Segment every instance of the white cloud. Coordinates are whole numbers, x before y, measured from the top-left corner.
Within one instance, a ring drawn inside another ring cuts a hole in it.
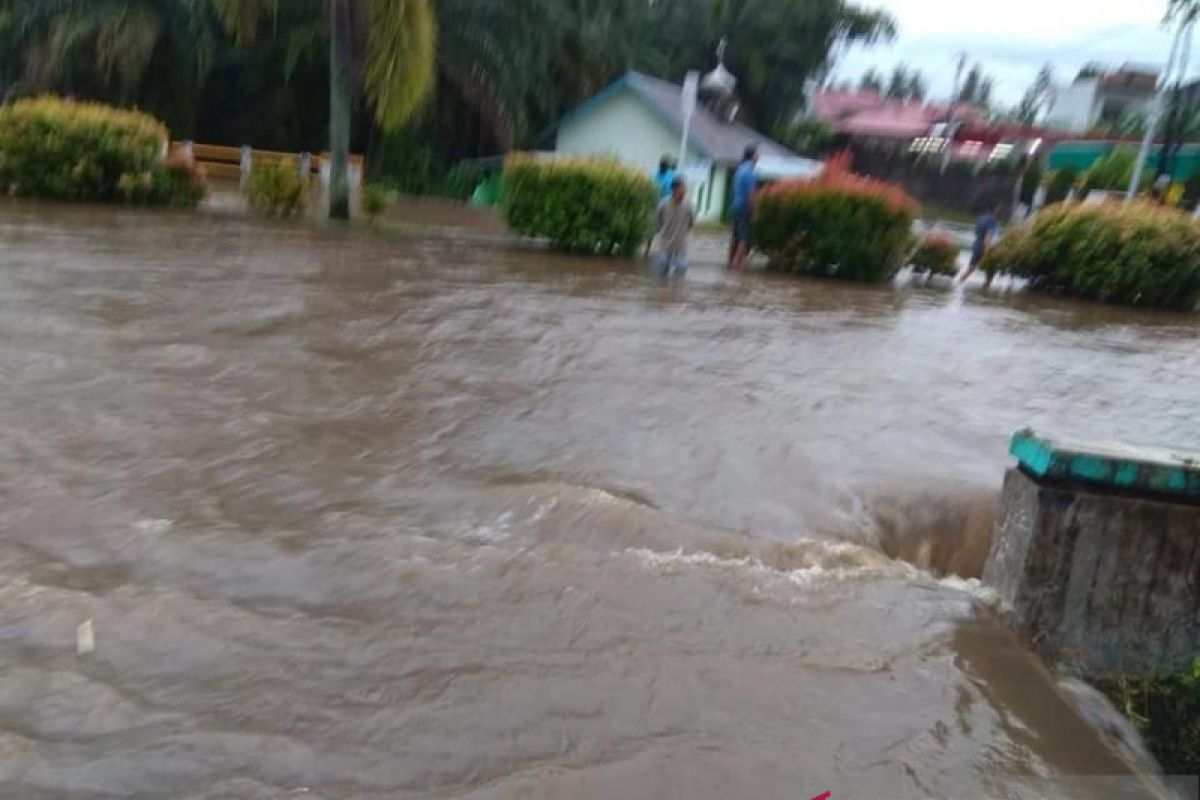
[[[855,48],[839,61],[837,78],[854,79],[872,65],[886,71],[901,61],[922,70],[930,82],[932,96],[947,96],[952,90],[957,53],[965,52],[972,63],[979,61],[997,80],[996,97],[1001,104],[1015,104],[1043,64],[1051,63],[1059,80],[1066,83],[1085,62],[1164,64],[1171,39],[1161,24],[1165,0],[1137,3],[1130,0],[1090,0],[1086,5],[1077,0],[1008,0],[994,4],[978,4],[965,0],[867,0],[861,4],[880,7],[894,14],[900,33],[895,43],[869,48]]]

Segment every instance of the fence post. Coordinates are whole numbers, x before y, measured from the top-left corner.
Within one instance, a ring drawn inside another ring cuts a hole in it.
[[[247,145],[243,145],[241,149],[240,168],[240,187],[244,190],[248,182],[252,166],[252,148]]]

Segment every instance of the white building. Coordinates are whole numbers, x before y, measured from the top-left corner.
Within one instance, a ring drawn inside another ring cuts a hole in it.
[[[631,71],[566,116],[557,126],[556,152],[571,155],[609,156],[651,174],[665,154],[678,159],[683,125],[681,86]],[[693,204],[700,221],[719,220],[727,206],[731,174],[749,144],[757,146],[760,157],[757,173],[764,180],[792,177],[812,177],[820,171],[821,163],[801,157],[749,127],[724,120],[702,105],[697,108],[690,127],[688,148],[680,170],[688,180]]]
[[[1046,127],[1080,133],[1088,131],[1105,124],[1114,124],[1131,115],[1148,115],[1155,93],[1159,73],[1157,68],[1125,66],[1115,71],[1107,71],[1091,66],[1083,68],[1072,84],[1059,90],[1044,122]]]

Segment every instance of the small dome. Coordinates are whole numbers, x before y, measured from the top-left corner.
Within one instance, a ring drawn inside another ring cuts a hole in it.
[[[700,87],[702,91],[723,96],[731,96],[736,89],[738,82],[721,61],[713,70],[702,77]]]

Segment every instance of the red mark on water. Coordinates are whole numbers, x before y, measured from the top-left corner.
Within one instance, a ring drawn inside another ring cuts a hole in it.
[[[816,797],[812,798],[812,800],[830,800],[831,796],[832,796],[831,792],[825,792],[825,793]]]

